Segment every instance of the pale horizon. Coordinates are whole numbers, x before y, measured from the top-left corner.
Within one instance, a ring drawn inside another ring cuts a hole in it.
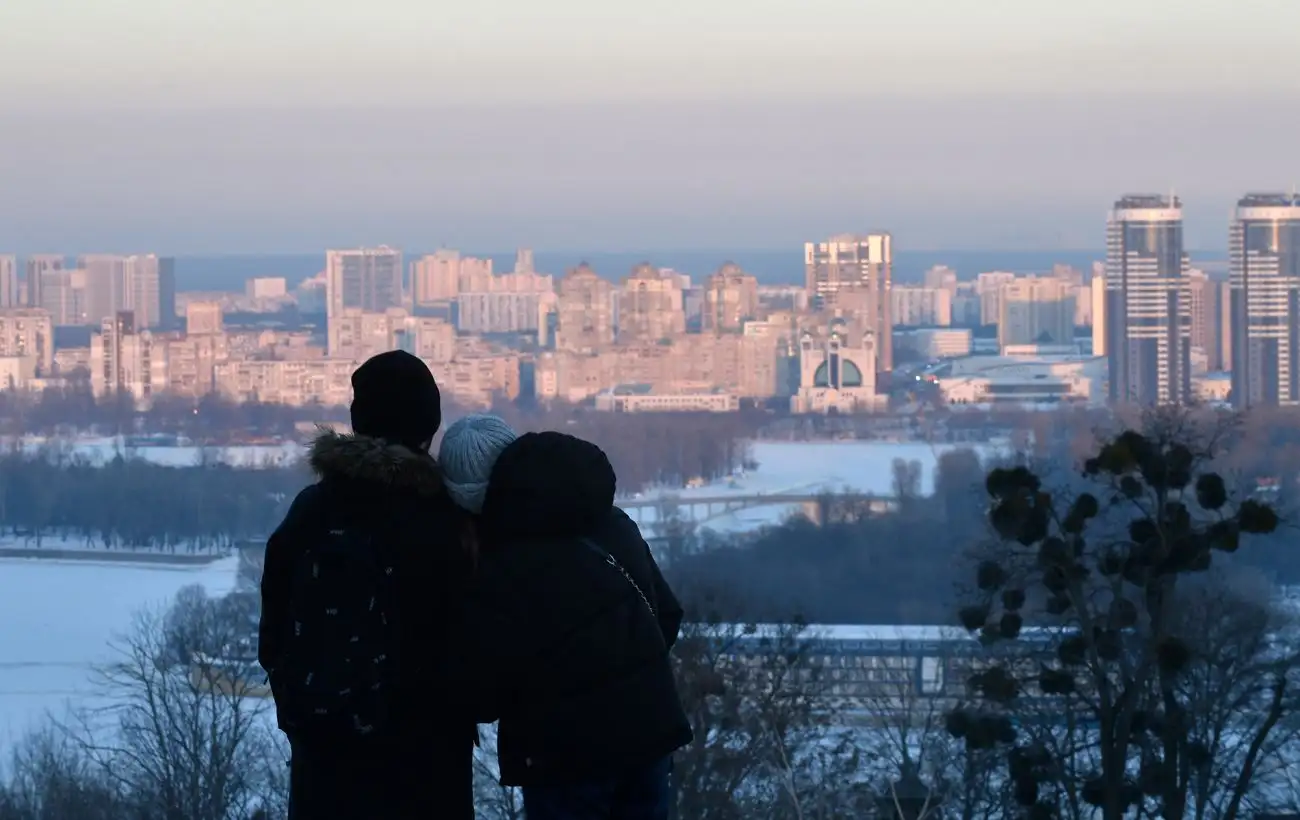
[[[1300,56],[1286,37],[1300,26],[1300,5],[1281,0],[1185,5],[1166,0],[1065,5],[1003,0],[971,5],[948,0],[761,2],[673,0],[651,6],[577,0],[421,4],[412,0],[153,3],[131,0],[110,6],[88,0],[16,0],[0,13],[0,252],[125,246],[180,254],[304,252],[333,245],[618,250],[633,248],[784,248],[843,231],[891,230],[900,249],[1045,250],[1103,247],[1105,212],[1125,192],[1176,192],[1184,199],[1188,247],[1223,248],[1233,202],[1249,190],[1287,190],[1300,181]]]

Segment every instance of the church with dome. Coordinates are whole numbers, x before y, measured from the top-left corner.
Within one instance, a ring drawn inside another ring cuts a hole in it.
[[[791,399],[791,413],[837,413],[867,412],[882,409],[887,405],[888,397],[877,394],[877,349],[874,334],[869,331],[854,340],[842,324],[831,329],[824,340],[819,341],[806,332],[799,342],[799,388]]]

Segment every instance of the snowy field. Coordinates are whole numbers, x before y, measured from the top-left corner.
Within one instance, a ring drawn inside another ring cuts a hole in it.
[[[200,582],[214,595],[224,594],[235,587],[237,559],[232,557],[202,567],[156,566],[114,562],[0,559],[0,706],[0,747],[7,746],[49,714],[64,716],[69,706],[93,706],[92,666],[112,657],[111,639],[130,628],[133,615],[143,607],[167,605],[181,587]],[[892,492],[892,466],[895,459],[920,462],[923,492],[932,492],[937,459],[949,445],[847,441],[806,443],[758,442],[751,449],[758,469],[707,486],[664,493],[686,503],[692,498],[850,490],[887,495]],[[108,461],[119,451],[162,464],[190,465],[207,456],[238,464],[267,465],[291,460],[302,452],[298,445],[233,447],[204,454],[198,447],[144,447],[126,451],[119,439],[88,439],[61,447],[95,461]],[[781,521],[797,508],[786,505],[765,505],[726,514],[701,524],[717,531],[739,531]],[[995,452],[996,447],[975,448],[982,458]],[[640,514],[646,524],[653,522],[652,509]],[[25,441],[33,451],[45,442]]]
[[[65,438],[49,440],[39,437],[26,437],[21,440],[24,450],[34,454],[45,447],[98,464],[106,463],[119,454],[126,458],[140,458],[157,464],[169,466],[194,466],[202,461],[227,463],[233,466],[271,467],[282,466],[291,462],[302,454],[303,448],[295,442],[261,445],[240,445],[227,447],[173,446],[148,446],[130,447],[124,437],[84,437],[71,441]]]
[[[758,465],[757,469],[696,488],[648,492],[634,498],[623,499],[630,515],[644,527],[653,527],[657,511],[652,508],[636,509],[636,505],[662,498],[673,499],[681,506],[687,506],[692,499],[776,495],[814,495],[824,492],[852,492],[885,496],[893,495],[893,463],[897,460],[920,463],[922,494],[933,493],[937,461],[945,451],[971,448],[983,460],[1007,451],[998,445],[933,445],[922,442],[879,442],[867,441],[799,442],[760,441],[751,444],[751,457]],[[744,509],[705,518],[703,508],[696,510],[695,520],[701,527],[720,532],[741,532],[779,523],[801,509],[796,505],[767,505],[758,502]]]
[[[69,707],[94,706],[92,667],[113,658],[112,639],[130,629],[135,614],[141,609],[167,606],[181,588],[198,583],[206,587],[211,595],[227,595],[235,586],[237,560],[231,557],[203,567],[147,566],[112,562],[0,559],[0,710],[0,750],[6,749],[47,716],[65,717]]]

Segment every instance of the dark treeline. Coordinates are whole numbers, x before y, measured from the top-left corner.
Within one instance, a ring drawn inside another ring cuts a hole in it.
[[[993,462],[983,463],[973,450],[957,449],[942,453],[937,464],[932,495],[923,494],[919,464],[895,462],[893,484],[900,503],[896,512],[870,516],[845,499],[829,496],[822,502],[822,527],[801,516],[749,537],[723,537],[675,520],[666,528],[673,580],[683,586],[724,584],[762,619],[779,619],[794,610],[815,623],[952,624],[954,594],[968,578],[971,548],[990,539],[984,477],[996,463],[1026,463],[1055,488],[1077,491],[1087,483],[1078,468],[1084,455],[1095,449],[1096,431],[1067,425],[1054,429],[1051,414],[1040,414],[1037,436],[1028,436],[1021,449]],[[1300,506],[1300,426],[1294,413],[1262,413],[1238,420],[1225,435],[1217,465],[1240,491],[1274,503],[1288,522],[1273,535],[1257,537],[1248,555],[1230,557],[1235,563],[1261,571],[1278,584],[1300,584],[1300,557],[1295,550],[1295,512]]]
[[[127,449],[103,465],[78,456],[68,441],[57,441],[31,453],[15,446],[0,456],[0,536],[18,537],[36,547],[55,539],[66,545],[194,551],[215,549],[269,534],[284,514],[290,500],[310,478],[304,465],[236,467],[223,463],[220,447],[198,447],[194,465],[170,466],[155,464]],[[693,478],[717,479],[745,463],[749,420],[739,415],[639,415],[526,413],[503,410],[520,429],[568,429],[603,446],[615,465],[623,492],[634,492],[652,485],[680,486]]]
[[[305,472],[292,468],[264,469],[235,468],[218,462],[190,467],[170,467],[118,456],[103,466],[45,450],[35,455],[11,452],[0,459],[0,524],[6,537],[16,536],[37,547],[56,539],[66,545],[196,552],[223,548],[238,540],[266,535],[278,523],[294,494],[304,484]]]
[[[95,400],[84,377],[36,395],[10,391],[0,392],[0,434],[12,436],[27,435],[67,438],[76,433],[115,435],[142,433],[172,435],[215,447],[254,438],[305,439],[312,423],[347,423],[348,408],[313,405],[298,407],[252,402],[234,403],[211,394],[198,399],[162,395],[154,398],[147,409],[139,409],[126,397],[107,397]],[[559,429],[576,433],[602,446],[618,469],[621,489],[631,492],[659,484],[679,486],[695,478],[714,479],[745,465],[745,442],[771,419],[762,412],[732,413],[610,414],[564,403],[531,407],[503,400],[490,408],[521,430]],[[444,397],[444,419],[448,422],[471,411]]]

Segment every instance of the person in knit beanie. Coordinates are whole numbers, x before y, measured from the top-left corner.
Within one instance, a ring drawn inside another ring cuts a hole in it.
[[[488,414],[473,414],[460,419],[446,429],[439,450],[438,459],[443,475],[444,485],[451,499],[462,509],[475,515],[481,514],[492,470],[501,452],[517,438],[515,431],[500,417]]]

